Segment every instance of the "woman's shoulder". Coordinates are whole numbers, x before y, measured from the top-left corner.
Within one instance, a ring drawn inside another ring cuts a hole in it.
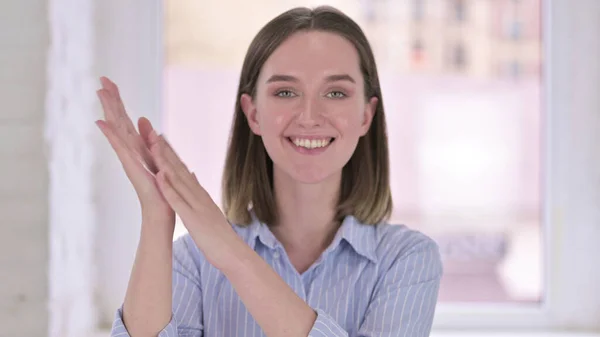
[[[375,226],[377,246],[376,253],[381,259],[386,260],[392,263],[399,260],[405,260],[417,256],[422,256],[437,264],[441,264],[441,259],[438,244],[428,235],[418,230],[413,229],[403,224],[393,224],[385,222]]]
[[[409,249],[421,245],[425,245],[437,247],[436,242],[428,235],[420,231],[403,224],[396,224],[385,222],[386,223],[381,223],[375,226],[376,235],[380,245],[388,245]]]
[[[177,265],[184,266],[191,269],[199,269],[206,264],[205,256],[195,243],[193,239],[189,233],[186,233],[175,239],[173,243],[173,258],[174,266]]]

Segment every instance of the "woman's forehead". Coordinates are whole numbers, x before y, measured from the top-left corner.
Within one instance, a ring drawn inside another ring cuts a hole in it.
[[[360,75],[360,62],[358,54],[353,44],[343,37],[334,33],[315,31],[297,33],[291,36],[282,43],[265,62],[261,74],[263,81],[275,75],[287,75],[303,80],[319,78],[324,79],[333,75],[342,75],[346,74],[354,78]]]

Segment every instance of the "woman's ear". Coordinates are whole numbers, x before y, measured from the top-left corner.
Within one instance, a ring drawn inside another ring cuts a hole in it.
[[[376,113],[376,110],[378,102],[378,98],[376,97],[371,97],[369,101],[365,106],[364,117],[363,122],[361,126],[362,130],[361,131],[361,136],[363,136],[367,133],[369,129],[375,113]]]
[[[260,127],[257,118],[257,110],[251,96],[245,93],[240,96],[240,104],[243,111],[247,119],[249,126],[253,133],[260,136],[261,135],[260,131]]]

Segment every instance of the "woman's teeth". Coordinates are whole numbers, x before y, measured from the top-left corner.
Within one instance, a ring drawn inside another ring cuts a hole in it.
[[[296,146],[305,148],[310,149],[325,147],[331,142],[331,138],[321,139],[311,139],[313,140],[298,138],[291,138],[292,141]]]

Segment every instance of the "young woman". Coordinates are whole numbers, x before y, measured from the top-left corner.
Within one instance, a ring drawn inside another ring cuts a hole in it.
[[[388,151],[384,110],[375,62],[369,43],[355,22],[332,7],[298,8],[281,14],[266,25],[252,41],[243,65],[223,179],[224,215],[162,136],[156,133],[147,119],[139,119],[137,132],[124,109],[117,87],[105,77],[98,92],[106,117],[97,123],[117,154],[138,195],[142,211],[141,238],[123,306],[118,310],[111,336],[324,336],[428,336],[431,328],[442,269],[437,245],[427,236],[403,226],[386,224],[392,208],[389,182]],[[173,242],[175,213],[179,214],[189,234]]]

